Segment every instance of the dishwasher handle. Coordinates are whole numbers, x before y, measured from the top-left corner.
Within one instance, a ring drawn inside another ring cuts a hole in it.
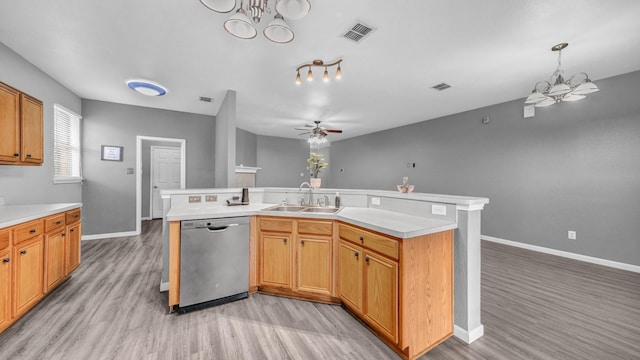
[[[229,224],[222,226],[208,226],[207,228],[208,232],[214,233],[217,232],[221,232],[225,231],[230,227],[238,226],[240,225],[236,223],[234,224]]]

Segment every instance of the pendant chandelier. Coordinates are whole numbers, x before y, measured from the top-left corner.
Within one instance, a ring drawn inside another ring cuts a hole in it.
[[[599,91],[599,88],[591,81],[586,73],[578,73],[565,80],[564,76],[564,72],[561,68],[561,51],[568,46],[568,43],[560,43],[550,49],[558,52],[558,67],[552,75],[550,81],[543,80],[536,83],[532,92],[527,98],[525,104],[533,104],[537,107],[543,107],[564,101],[575,101],[584,99],[586,94]],[[579,83],[574,79],[582,79]]]
[[[301,19],[309,13],[311,5],[309,0],[275,0],[274,10],[275,14],[273,19],[263,30],[264,36],[269,40],[276,43],[287,43],[293,41],[295,34],[285,21],[285,19],[296,20]],[[228,20],[224,22],[224,29],[230,34],[241,39],[252,39],[256,37],[257,31],[253,24],[259,24],[264,14],[273,12],[268,6],[268,0],[249,0],[246,8],[244,5],[244,0],[241,0],[240,5],[235,12]],[[227,13],[232,11],[236,6],[236,0],[199,0],[203,5],[209,9],[221,13]]]

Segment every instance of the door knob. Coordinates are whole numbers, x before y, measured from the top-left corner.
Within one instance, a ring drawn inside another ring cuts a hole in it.
[[[154,189],[157,189],[158,187],[159,186],[154,186]]]

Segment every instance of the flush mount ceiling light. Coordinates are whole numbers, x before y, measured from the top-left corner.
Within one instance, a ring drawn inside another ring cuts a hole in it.
[[[273,42],[282,44],[291,42],[295,36],[293,31],[286,22],[284,18],[295,20],[300,19],[309,13],[311,5],[309,0],[276,0],[273,20],[263,29],[263,33],[266,38]],[[258,32],[254,26],[260,22],[265,12],[270,14],[272,11],[268,6],[268,0],[248,0],[248,5],[244,7],[244,1],[242,0],[236,11],[228,20],[224,22],[224,29],[230,34],[241,39],[250,39],[255,38]],[[231,11],[236,7],[236,0],[199,0],[203,5],[209,9],[221,13],[227,13]]]
[[[336,66],[337,64],[337,69],[334,77],[338,80],[342,78],[341,63],[343,60],[341,59],[329,64],[325,64],[322,60],[316,59],[312,63],[300,65],[296,70],[297,72],[295,83],[300,86],[301,82],[300,70],[308,67],[307,78],[308,82],[313,80],[313,75],[311,67],[324,67],[323,78],[323,82],[328,82],[329,78],[328,67]]]
[[[137,79],[135,80],[131,80],[127,81],[127,86],[131,89],[141,94],[149,96],[164,96],[167,92],[166,88],[156,83],[146,80],[141,80]]]
[[[591,81],[586,73],[581,72],[572,76],[567,80],[564,79],[564,72],[561,68],[561,51],[568,46],[568,43],[560,43],[550,49],[558,52],[558,67],[552,75],[549,81],[544,80],[536,83],[532,92],[525,101],[526,104],[533,104],[537,107],[543,107],[564,101],[575,101],[584,99],[586,94],[599,91],[599,88]],[[576,77],[583,78],[579,83],[574,80]]]

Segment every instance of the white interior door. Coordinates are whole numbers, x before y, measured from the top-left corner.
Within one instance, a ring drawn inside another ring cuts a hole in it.
[[[151,173],[150,177],[151,197],[151,218],[161,218],[163,215],[163,206],[160,194],[160,189],[175,189],[180,188],[181,154],[180,148],[169,147],[151,146]]]

